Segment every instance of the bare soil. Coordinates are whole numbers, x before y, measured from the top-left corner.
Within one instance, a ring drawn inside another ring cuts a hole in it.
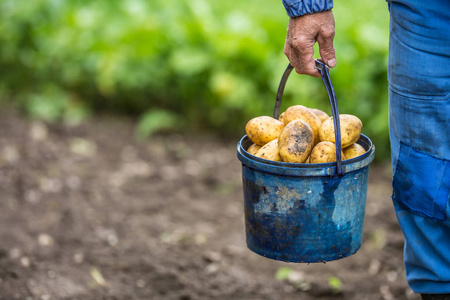
[[[115,118],[99,118],[80,126],[51,125],[26,120],[13,113],[2,113],[0,121],[0,299],[181,299],[348,299],[363,300],[420,299],[407,287],[402,259],[403,238],[395,217],[390,198],[391,189],[389,165],[371,165],[363,245],[355,255],[338,261],[315,264],[289,264],[263,258],[247,249],[245,243],[242,187],[240,163],[236,157],[237,138],[225,140],[210,136],[163,135],[144,140],[135,140],[132,121]]]

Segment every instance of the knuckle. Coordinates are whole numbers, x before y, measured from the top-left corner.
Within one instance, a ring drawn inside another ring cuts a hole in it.
[[[296,73],[300,74],[301,75],[306,74],[304,71],[298,68],[295,68]]]
[[[321,34],[323,37],[323,38],[327,39],[334,38],[335,34],[335,32],[334,28],[330,27],[326,27],[321,30]]]
[[[300,74],[311,75],[312,72],[308,67],[301,63],[299,63],[294,66],[295,68],[296,73]]]
[[[306,47],[307,47],[308,43],[308,39],[306,36],[302,35],[299,35],[289,41],[289,45],[294,48],[298,49],[302,49]]]

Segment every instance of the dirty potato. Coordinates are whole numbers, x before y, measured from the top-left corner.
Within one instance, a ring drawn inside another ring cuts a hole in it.
[[[323,122],[330,117],[329,116],[329,115],[323,111],[315,108],[310,108],[311,111],[319,118],[321,122]]]
[[[296,105],[290,107],[285,111],[283,119],[286,125],[295,120],[301,120],[305,122],[310,125],[311,129],[313,130],[314,138],[314,145],[320,141],[319,133],[319,129],[322,123],[319,118],[319,117],[314,114],[310,109],[302,105]]]
[[[344,156],[345,154],[346,159],[350,159],[361,155],[365,153],[366,152],[364,148],[360,145],[357,143],[355,143],[344,149],[343,150]]]
[[[263,146],[256,152],[255,156],[265,159],[275,161],[281,161],[280,155],[279,154],[278,143],[278,139],[276,139],[269,142]]]
[[[253,143],[247,150],[247,152],[253,155],[255,155],[257,151],[262,147]]]
[[[277,138],[280,134],[284,127],[284,123],[271,117],[267,116],[262,116],[251,119],[247,124],[245,128],[247,135],[252,142],[260,146],[262,146],[271,141]]]
[[[317,144],[312,150],[310,158],[310,163],[321,163],[336,162],[336,146],[334,143],[325,141]],[[344,160],[345,158],[344,154],[341,151],[341,160]]]
[[[312,129],[310,125],[305,122],[301,120],[294,120],[285,126],[279,137],[278,141],[279,145],[279,151],[281,159],[285,162],[296,163],[303,163],[308,157],[314,145],[314,134]]]
[[[345,148],[349,146],[358,141],[360,136],[362,127],[362,123],[360,119],[353,115],[345,114],[340,114],[341,144],[342,148]],[[330,117],[321,124],[319,132],[321,142],[322,141],[327,141],[335,143],[335,134],[334,130],[333,117]]]

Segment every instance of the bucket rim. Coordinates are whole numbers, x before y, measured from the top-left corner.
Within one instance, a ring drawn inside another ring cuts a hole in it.
[[[247,135],[244,135],[238,143],[237,148],[237,155],[242,164],[255,169],[286,176],[322,176],[327,175],[332,176],[336,175],[336,162],[315,164],[295,163],[280,162],[267,160],[254,156],[246,151],[245,145],[250,146],[252,142],[249,139]],[[375,151],[375,147],[370,139],[366,135],[362,134],[357,142],[364,147],[366,151],[363,155],[347,160],[342,161],[342,175],[353,171],[361,169],[369,165],[374,159]]]

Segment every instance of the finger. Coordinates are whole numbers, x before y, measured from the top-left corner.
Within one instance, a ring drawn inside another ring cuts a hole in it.
[[[302,73],[301,72],[301,65],[298,58],[298,55],[296,55],[294,50],[286,43],[286,45],[285,43],[284,53],[287,57],[289,61],[291,66],[293,66],[297,73],[304,74]]]
[[[294,66],[295,70],[298,74],[302,74],[309,75],[315,77],[320,77],[320,72],[316,69],[314,60],[306,62],[301,60],[301,57],[296,55],[291,55],[291,64]]]
[[[319,51],[321,58],[325,64],[331,68],[334,68],[336,65],[336,60],[335,51],[333,43],[335,33],[334,26],[324,26],[320,31],[317,37],[317,39],[319,46]]]
[[[324,64],[327,69],[329,69],[329,68],[322,58],[317,58],[316,60]]]
[[[291,48],[291,61],[295,61],[296,65],[294,65],[297,73],[309,75],[316,77],[320,77],[320,73],[318,71],[315,67],[314,56],[314,50],[313,46],[315,41],[306,41],[299,38],[293,43],[294,49]]]

